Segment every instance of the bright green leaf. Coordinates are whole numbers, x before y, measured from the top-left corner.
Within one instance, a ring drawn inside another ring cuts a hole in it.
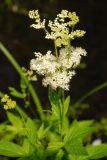
[[[55,120],[59,120],[60,118],[60,111],[59,107],[53,104],[52,105],[52,119]]]
[[[78,156],[83,155],[88,155],[88,152],[87,151],[80,140],[76,140],[68,142],[65,146],[65,148],[69,154],[78,155]]]
[[[0,155],[4,156],[13,157],[22,157],[26,155],[26,153],[21,146],[18,145],[14,143],[3,140],[1,141],[0,142]]]
[[[44,128],[44,124],[42,124],[39,129],[37,133],[38,135],[39,140],[44,138],[44,137],[50,128],[50,126],[49,126],[46,128]]]
[[[23,125],[23,123],[20,117],[16,115],[12,114],[14,113],[8,112],[7,111],[7,116],[12,125],[17,126],[17,128],[24,126]]]
[[[91,146],[87,147],[87,149],[89,156],[88,155],[89,159],[97,159],[105,157],[107,157],[107,144],[100,144],[102,145]]]
[[[70,102],[70,96],[69,96],[65,99],[64,104],[64,115],[66,115],[66,113],[67,113]]]
[[[66,135],[64,139],[65,144],[66,143],[73,140],[82,139],[85,137],[87,137],[85,136],[92,132],[92,128],[90,127],[79,127],[79,125],[77,121],[74,121],[71,126],[68,133]]]
[[[88,127],[92,126],[93,122],[93,120],[83,120],[79,122],[78,121],[79,127],[83,128],[84,127]]]
[[[65,152],[61,149],[60,149],[56,156],[55,160],[62,160],[64,153]]]
[[[28,138],[31,143],[35,145],[35,144],[37,140],[37,132],[35,124],[33,121],[33,119],[32,121],[29,117],[26,124],[27,136]]]
[[[35,152],[35,147],[32,145],[31,144],[28,140],[29,139],[24,139],[23,145],[23,149],[27,154],[28,156],[32,154],[33,154],[34,150]]]
[[[52,142],[48,144],[48,146],[47,150],[55,152],[53,151],[57,151],[62,148],[64,144],[62,143],[64,142]]]

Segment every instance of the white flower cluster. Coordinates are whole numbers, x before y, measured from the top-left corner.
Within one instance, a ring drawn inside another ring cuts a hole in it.
[[[31,19],[35,19],[35,24],[32,24],[31,26],[36,29],[44,29],[46,33],[46,34],[45,38],[47,39],[51,39],[55,41],[55,45],[58,47],[61,47],[62,45],[66,46],[70,44],[70,40],[72,40],[78,37],[80,37],[84,36],[85,32],[86,31],[78,30],[75,31],[73,30],[75,25],[79,22],[79,18],[76,14],[75,12],[71,12],[73,13],[66,11],[68,10],[62,10],[60,14],[58,14],[54,21],[49,20],[48,27],[49,29],[50,27],[51,32],[46,29],[45,22],[45,18],[41,23],[39,12],[38,14],[38,10],[34,10],[29,12],[29,16]]]
[[[49,21],[48,27],[51,29],[51,33],[47,32],[46,33],[46,37],[44,38],[56,40],[55,41],[57,47],[61,47],[61,45],[69,45],[70,41],[71,40],[72,40],[77,37],[81,37],[84,36],[85,32],[86,31],[79,30],[73,31],[74,26],[79,22],[79,18],[76,14],[75,12],[71,12],[73,13],[66,11],[68,10],[62,10],[61,14],[58,14],[54,21]],[[66,20],[67,18],[68,20],[68,21]],[[72,29],[70,28],[71,26],[72,28]]]
[[[45,28],[45,19],[41,22],[40,16],[38,12],[38,10],[31,10],[33,11],[29,11],[29,18],[34,19],[35,19],[35,24],[33,24],[30,26],[36,29],[41,29]]]
[[[75,12],[69,12],[66,10],[62,10],[60,14],[58,14],[54,21],[49,20],[48,27],[46,30],[45,21],[44,19],[41,23],[40,17],[38,13],[38,10],[33,11],[35,10],[29,12],[29,16],[31,19],[35,19],[35,24],[32,24],[32,27],[39,29],[41,28],[45,30],[46,34],[45,38],[54,40],[55,47],[55,51],[54,56],[51,51],[49,51],[44,55],[43,55],[39,52],[40,53],[35,53],[36,58],[31,60],[30,66],[31,70],[35,71],[38,74],[43,76],[43,78],[42,83],[45,87],[49,85],[50,86],[54,89],[61,88],[65,90],[69,90],[69,83],[75,73],[75,67],[80,63],[81,57],[86,55],[86,51],[80,47],[73,48],[70,44],[70,40],[72,40],[77,37],[81,37],[85,35],[85,31],[79,30],[75,30],[74,32],[74,26],[79,22],[79,18],[76,14]]]
[[[73,13],[66,11],[68,10],[62,10],[60,14],[57,15],[57,17],[60,22],[64,22],[66,18],[67,19],[68,17],[69,21],[67,22],[66,23],[66,27],[68,24],[69,28],[70,26],[74,26],[79,22],[79,18],[76,14],[75,12],[71,12]]]
[[[74,69],[80,62],[81,56],[85,56],[86,55],[86,51],[83,49],[79,47],[75,48],[71,47],[66,47],[61,49],[60,49],[58,58],[57,56],[56,58],[49,50],[45,55],[43,55],[40,53],[35,53],[36,59],[32,59],[30,65],[31,69],[35,71],[36,71],[37,74],[45,76],[44,77],[42,82],[44,86],[50,86],[54,89],[61,88],[65,90],[69,90],[69,83],[75,73]]]

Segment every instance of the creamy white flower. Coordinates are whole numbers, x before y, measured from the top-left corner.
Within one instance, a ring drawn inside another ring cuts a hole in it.
[[[35,51],[35,56],[36,58],[31,60],[30,67],[33,70],[38,74],[43,76],[43,80],[42,82],[44,86],[51,86],[53,89],[62,88],[66,90],[69,90],[69,83],[75,73],[74,71],[76,66],[80,63],[81,57],[86,55],[86,51],[80,47],[76,47],[76,48],[70,46],[70,41],[77,37],[82,37],[85,33],[84,31],[80,30],[75,30],[74,32],[74,26],[79,22],[79,18],[76,14],[75,12],[69,12],[66,10],[62,10],[60,14],[58,14],[54,21],[49,20],[48,27],[46,30],[45,24],[45,20],[41,21],[40,19],[40,15],[38,14],[38,10],[35,11],[31,11],[29,12],[29,16],[31,19],[35,19],[35,24],[32,24],[32,28],[33,27],[37,29],[43,28],[44,29],[46,33],[46,37],[45,38],[54,40],[56,51],[57,49],[57,56],[53,55],[50,50],[44,55],[39,52],[37,54]],[[58,49],[57,47],[63,47],[62,49]]]
[[[72,52],[72,56],[73,68],[77,67],[79,64],[82,56],[86,56],[87,53],[86,50],[80,47],[75,47],[77,48],[74,48]]]
[[[35,54],[37,58],[32,60],[31,61],[30,65],[31,69],[36,71],[37,73],[41,75],[50,74],[54,73],[59,66],[59,65],[56,60],[56,57],[50,53],[52,52],[50,51],[48,51],[46,55],[43,55],[39,53],[35,53]]]
[[[50,87],[56,90],[57,88],[61,88],[65,90],[69,90],[69,83],[71,79],[75,73],[76,72],[72,71],[68,72],[64,70],[65,71],[58,71],[49,76],[46,76],[43,80],[43,85],[45,86],[49,86],[47,85],[52,86]]]
[[[37,29],[41,29],[45,28],[45,19],[42,21],[41,22],[40,16],[38,12],[38,10],[31,10],[33,11],[29,11],[29,18],[34,19],[35,19],[35,23],[30,26],[34,28]]]
[[[95,145],[99,145],[103,142],[102,141],[101,139],[97,139],[93,141],[92,144],[92,145],[97,146]]]
[[[69,83],[73,76],[75,74],[74,69],[80,62],[81,58],[81,56],[85,56],[86,55],[86,51],[80,47],[72,48],[74,47],[67,47],[60,49],[59,54],[59,56],[57,58],[53,55],[52,55],[51,51],[49,51],[44,55],[43,56],[40,52],[36,53],[35,52],[36,59],[32,59],[30,65],[31,69],[35,71],[36,71],[37,74],[42,75],[44,76],[43,80],[43,84],[44,86],[48,86],[48,85],[52,87],[53,89],[62,88],[66,90],[69,90]]]
[[[69,31],[68,30],[65,26],[65,24],[61,24],[57,21],[57,17],[54,21],[55,22],[49,21],[48,27],[49,26],[51,30],[51,33],[47,32],[46,33],[46,37],[45,38],[49,39],[53,39],[54,40],[58,38],[59,37],[63,37],[64,35],[68,35]]]
[[[81,58],[81,56],[85,56],[86,54],[86,53],[85,49],[83,49],[80,47],[72,48],[74,47],[67,47],[60,49],[59,60],[60,65],[61,63],[62,68],[67,68],[68,69],[72,68],[72,69],[76,67],[80,62]]]
[[[41,22],[39,21],[38,23],[36,20],[37,24],[33,24],[30,26],[36,29],[40,29],[45,28],[45,19]]]
[[[82,37],[83,37],[86,32],[82,30],[78,30],[74,31],[69,34],[69,38],[72,39],[79,37],[77,38]]]
[[[68,25],[69,27],[74,26],[79,22],[79,18],[76,14],[75,12],[69,12],[66,10],[62,10],[60,14],[57,15],[57,19],[61,22],[65,22],[67,27]],[[66,20],[68,17],[68,22],[66,22]]]

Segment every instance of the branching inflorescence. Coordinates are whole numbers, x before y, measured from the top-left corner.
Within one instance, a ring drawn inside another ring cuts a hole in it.
[[[78,65],[80,63],[81,57],[86,55],[86,51],[80,47],[73,47],[70,42],[76,38],[84,36],[85,32],[86,31],[80,30],[74,30],[75,25],[79,22],[79,18],[76,14],[75,12],[69,12],[66,10],[62,10],[60,14],[58,14],[54,21],[49,20],[47,27],[46,24],[46,20],[41,21],[40,16],[37,9],[29,12],[29,16],[30,18],[35,20],[35,23],[30,26],[36,29],[44,29],[44,30],[46,34],[45,38],[53,40],[55,45],[55,50],[52,54],[52,51],[46,51],[48,52],[44,55],[39,52],[35,52],[35,54],[36,58],[31,60],[30,64],[30,68],[36,72],[38,74],[43,76],[43,80],[42,83],[45,87],[49,85],[52,89],[56,90],[57,88],[61,88],[65,90],[69,90],[69,83],[75,73],[75,69]]]

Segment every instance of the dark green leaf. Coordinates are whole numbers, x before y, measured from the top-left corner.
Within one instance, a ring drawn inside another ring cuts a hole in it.
[[[59,96],[55,91],[50,88],[49,87],[48,95],[51,105],[55,104],[53,105],[57,106],[60,106],[60,100]]]

